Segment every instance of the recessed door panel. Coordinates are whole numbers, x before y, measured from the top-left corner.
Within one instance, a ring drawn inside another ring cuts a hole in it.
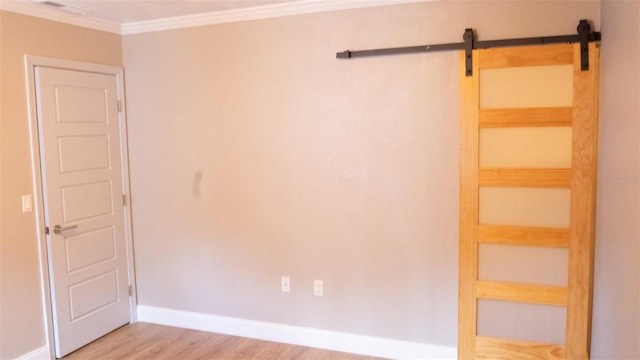
[[[568,249],[564,248],[491,244],[479,244],[478,279],[486,281],[495,281],[531,284],[562,286],[568,286]]]
[[[71,322],[78,319],[117,301],[119,296],[118,289],[117,271],[111,271],[94,277],[72,285],[69,288],[69,296],[71,307]]]
[[[67,223],[76,221],[90,219],[99,216],[112,214],[113,210],[113,205],[111,200],[113,197],[111,181],[102,181],[91,184],[85,184],[68,186],[61,189],[61,195],[63,207],[64,222]]]
[[[478,299],[478,336],[508,339],[550,344],[565,344],[566,308],[561,306],[533,304],[483,299]]]
[[[559,188],[491,187],[480,187],[479,192],[479,224],[504,225],[561,228],[568,228],[570,220],[571,193],[569,189]]]
[[[109,140],[108,136],[67,136],[58,138],[59,151],[60,157],[59,161],[60,165],[60,173],[68,173],[76,171],[99,170],[109,169],[110,165],[109,152]]]
[[[557,107],[572,106],[573,88],[573,65],[563,65],[520,67],[481,69],[479,74],[480,82],[480,108],[486,109],[491,108],[526,108]]]
[[[67,271],[72,272],[89,266],[98,264],[105,261],[114,259],[116,255],[115,251],[116,239],[113,226],[104,228],[72,236],[65,237],[66,247]]]
[[[479,129],[479,163],[481,168],[570,168],[572,153],[571,149],[572,139],[572,127],[516,127]]]
[[[108,95],[107,90],[103,87],[98,87],[88,86],[84,87],[59,84],[54,84],[55,94],[56,118],[58,123],[107,123],[109,118],[107,102],[108,102]]]

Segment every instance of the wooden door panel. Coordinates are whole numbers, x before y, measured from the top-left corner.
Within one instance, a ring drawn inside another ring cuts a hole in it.
[[[570,189],[543,187],[479,187],[479,197],[478,220],[479,224],[521,226],[559,228],[568,228],[570,219]]]
[[[559,286],[568,286],[568,249],[548,247],[495,244],[478,244],[478,250],[478,280],[485,281],[492,281]]]
[[[543,127],[521,127],[487,128],[479,130],[479,167],[484,168],[570,168],[572,155],[571,148],[572,128],[568,126],[545,126]]]
[[[540,343],[557,344],[564,343],[565,339],[566,307],[550,304],[533,304],[526,302],[519,302],[494,299],[488,299],[480,298],[478,302],[478,335],[481,336],[522,341],[531,341]]]
[[[480,80],[479,84],[480,108],[487,109],[534,108],[567,107],[572,105],[572,64],[564,65],[523,66],[499,68],[481,68],[479,74]]]

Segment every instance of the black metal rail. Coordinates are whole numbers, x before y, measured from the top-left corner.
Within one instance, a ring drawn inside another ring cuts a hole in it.
[[[601,36],[600,32],[591,32],[588,20],[580,20],[577,28],[578,34],[541,37],[522,38],[497,40],[475,41],[475,37],[473,29],[466,29],[463,38],[464,42],[443,44],[388,48],[352,51],[348,50],[336,53],[336,58],[341,59],[348,59],[362,57],[409,54],[440,51],[465,50],[466,56],[466,72],[467,76],[472,76],[472,50],[503,47],[552,44],[561,43],[581,43],[581,70],[589,70],[588,45],[589,42],[596,42],[601,40]]]

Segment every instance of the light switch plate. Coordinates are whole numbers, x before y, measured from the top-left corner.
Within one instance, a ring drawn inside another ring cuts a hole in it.
[[[28,195],[22,195],[22,212],[24,213],[31,212],[32,210],[32,198],[31,194],[26,194]]]

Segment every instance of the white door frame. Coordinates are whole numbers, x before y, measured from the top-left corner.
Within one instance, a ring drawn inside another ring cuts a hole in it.
[[[117,83],[117,96],[121,102],[122,110],[119,114],[121,144],[122,186],[127,200],[124,208],[125,220],[125,238],[127,251],[128,279],[133,291],[129,299],[130,304],[131,322],[135,322],[137,318],[136,310],[137,304],[137,295],[135,279],[132,235],[129,174],[127,129],[125,105],[123,68],[115,66],[104,65],[25,55],[25,69],[31,156],[32,180],[34,199],[34,210],[40,267],[43,310],[48,351],[51,359],[55,358],[52,309],[49,268],[45,230],[44,215],[44,198],[40,155],[39,130],[36,103],[35,68],[37,66],[115,75]]]

